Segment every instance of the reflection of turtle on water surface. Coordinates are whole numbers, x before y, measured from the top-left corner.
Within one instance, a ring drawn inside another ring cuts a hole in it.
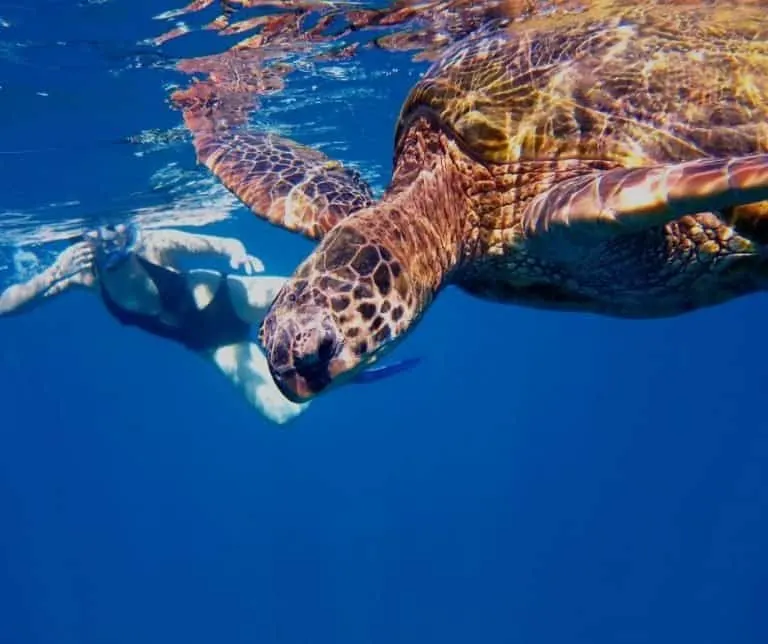
[[[450,43],[490,20],[504,15],[520,18],[538,10],[536,0],[396,0],[375,8],[369,8],[351,0],[194,0],[182,9],[166,12],[157,17],[168,19],[199,12],[217,6],[220,14],[203,28],[225,35],[250,34],[230,50],[250,50],[267,47],[290,51],[301,42],[339,42],[343,37],[371,29],[376,35],[362,47],[375,47],[391,51],[416,50],[416,59],[431,60]],[[189,26],[178,25],[153,40],[157,45],[191,32]],[[344,57],[357,50],[361,43],[357,41],[324,55]],[[257,15],[243,15],[242,10],[255,9]],[[262,11],[267,6],[271,11]]]
[[[206,114],[216,102],[214,85],[200,83],[178,95],[200,159],[260,217],[321,242],[280,292],[262,326],[261,337],[276,382],[289,398],[305,400],[361,370],[410,330],[444,286],[454,285],[477,296],[514,304],[640,318],[676,315],[763,289],[768,275],[768,2],[707,2],[658,0],[642,3],[595,0],[572,12],[561,11],[476,32],[447,49],[411,91],[397,124],[393,176],[383,198],[375,203],[361,179],[318,152],[268,134],[221,126]]]

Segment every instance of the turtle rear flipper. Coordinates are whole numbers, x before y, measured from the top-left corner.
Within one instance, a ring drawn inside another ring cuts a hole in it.
[[[664,225],[680,217],[708,212],[731,212],[735,208],[768,200],[768,153],[732,158],[710,158],[660,166],[633,168],[619,168],[604,172],[578,177],[561,182],[532,200],[527,206],[523,216],[523,228],[527,237],[542,237],[555,232],[585,240],[600,240],[610,236]]]

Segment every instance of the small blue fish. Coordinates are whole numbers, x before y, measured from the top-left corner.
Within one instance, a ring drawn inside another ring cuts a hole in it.
[[[354,384],[368,384],[380,381],[394,375],[411,369],[421,362],[421,357],[418,357],[405,359],[388,365],[383,365],[369,368],[359,373],[356,377],[350,381]]]

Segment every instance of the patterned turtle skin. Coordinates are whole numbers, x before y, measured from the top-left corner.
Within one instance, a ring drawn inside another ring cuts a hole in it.
[[[259,216],[320,241],[279,293],[259,333],[276,383],[290,400],[306,400],[349,378],[390,349],[412,328],[442,289],[451,284],[477,296],[511,304],[630,318],[650,318],[677,315],[765,289],[768,273],[768,0],[738,2],[675,0],[629,3],[616,0],[546,3],[550,11],[484,26],[446,49],[411,91],[397,121],[393,177],[378,203],[357,175],[319,153],[275,136],[216,126],[223,121],[210,116],[217,103],[210,95],[186,104],[185,118],[194,135],[198,157]]]

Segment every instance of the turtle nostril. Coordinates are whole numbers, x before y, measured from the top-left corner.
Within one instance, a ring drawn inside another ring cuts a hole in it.
[[[326,363],[332,359],[336,352],[336,342],[334,337],[326,336],[321,341],[318,347],[318,352],[319,362]]]

